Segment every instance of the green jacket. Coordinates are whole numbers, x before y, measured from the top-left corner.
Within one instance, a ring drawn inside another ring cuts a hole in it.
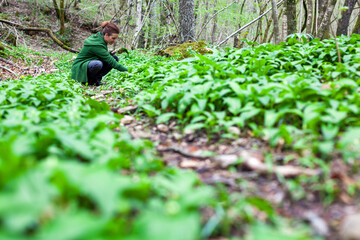
[[[80,82],[86,83],[88,81],[87,74],[87,67],[89,62],[93,60],[99,60],[108,63],[112,67],[120,71],[127,71],[127,68],[117,62],[111,55],[108,51],[107,47],[107,43],[105,41],[101,32],[92,35],[84,41],[84,46],[81,50],[74,62],[72,66],[72,73],[71,78],[76,80]]]

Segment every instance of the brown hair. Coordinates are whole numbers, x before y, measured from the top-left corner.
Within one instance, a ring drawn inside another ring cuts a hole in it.
[[[115,24],[108,21],[103,21],[101,25],[102,29],[102,34],[105,35],[107,33],[110,37],[113,33],[118,34],[120,33],[119,27]]]

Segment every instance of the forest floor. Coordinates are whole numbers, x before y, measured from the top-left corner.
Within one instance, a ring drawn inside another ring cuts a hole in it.
[[[267,142],[253,137],[250,132],[235,140],[223,139],[214,136],[209,140],[206,132],[199,133],[189,132],[183,134],[177,130],[175,121],[168,124],[154,124],[154,121],[142,115],[133,115],[131,111],[136,110],[136,105],[129,109],[112,109],[125,115],[121,122],[126,127],[133,138],[148,139],[156,144],[156,149],[166,164],[186,169],[191,169],[197,173],[202,181],[207,184],[216,184],[221,183],[227,186],[229,192],[241,192],[245,195],[253,195],[261,197],[267,200],[275,206],[278,214],[288,218],[300,219],[310,223],[316,233],[330,240],[340,239],[339,233],[342,220],[348,215],[358,212],[359,210],[355,199],[347,194],[344,188],[346,184],[341,176],[348,176],[349,168],[339,161],[335,161],[332,167],[334,172],[333,176],[340,190],[335,200],[330,203],[323,203],[324,196],[310,190],[311,183],[303,187],[306,195],[297,201],[297,193],[285,183],[282,177],[289,178],[302,174],[312,174],[317,170],[311,171],[297,167],[295,162],[286,162],[283,160],[298,153],[286,151],[280,147],[274,150],[269,147]],[[54,60],[48,54],[54,51],[65,52],[44,34],[27,35],[19,32],[19,44],[26,45],[37,53],[30,56],[34,62],[29,63],[20,58],[9,58],[8,62],[0,60],[0,65],[10,70],[0,69],[1,80],[28,75],[35,76],[46,73],[50,73],[58,70],[54,64]],[[8,20],[24,25],[28,20],[15,17],[16,12],[27,10],[25,3],[11,3],[2,13],[8,16]],[[91,98],[101,101],[106,101],[111,105],[116,100],[108,97],[115,89],[103,89],[99,87],[89,87],[93,92]],[[287,167],[276,172],[269,170],[264,163],[266,153],[270,153],[278,159],[278,165]],[[72,26],[75,41],[74,48],[80,48],[83,40],[92,33],[82,29]],[[240,156],[248,161],[240,167],[228,168],[234,161],[239,161]],[[53,14],[52,25],[47,27],[56,29],[56,19]],[[233,128],[234,134],[240,135],[241,129]],[[208,156],[209,151],[215,155]],[[262,217],[260,212],[258,218]]]

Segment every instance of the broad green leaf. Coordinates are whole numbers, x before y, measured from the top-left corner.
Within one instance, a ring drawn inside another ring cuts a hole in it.
[[[157,117],[156,123],[158,124],[161,123],[168,122],[172,117],[176,116],[176,114],[171,112],[167,113],[164,113]]]
[[[242,102],[241,104],[241,99],[237,98],[225,98],[224,101],[228,106],[228,110],[234,115],[237,115],[241,110]]]

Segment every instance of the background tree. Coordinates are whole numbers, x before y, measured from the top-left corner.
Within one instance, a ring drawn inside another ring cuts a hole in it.
[[[194,0],[179,0],[179,12],[180,32],[180,41],[181,43],[186,42],[190,40],[192,41],[196,41],[195,28],[195,23],[194,4]]]
[[[328,2],[324,0],[321,9],[320,19],[321,19],[318,32],[316,36],[321,39],[329,38],[330,36],[330,24],[331,16],[333,13],[334,8],[337,1],[338,0],[329,0],[327,5],[325,2]],[[324,17],[321,18],[321,15],[322,16]]]
[[[289,35],[294,33],[297,31],[296,28],[296,21],[297,23],[296,14],[296,0],[286,0],[286,5],[285,3],[286,11],[287,27],[287,31],[286,35]]]
[[[274,25],[274,43],[278,45],[279,43],[279,25],[277,13],[277,7],[276,0],[272,0],[271,3],[272,1],[272,14]]]
[[[57,0],[53,0],[53,5],[60,23],[60,34],[63,35],[64,35],[65,31],[65,0],[59,0],[59,4],[58,6]]]
[[[342,11],[340,20],[337,28],[336,35],[338,36],[342,34],[344,35],[348,35],[348,29],[351,15],[356,4],[357,0],[345,0],[344,4],[343,6],[347,8],[345,11]]]
[[[313,16],[313,2],[312,0],[308,0],[306,1],[307,11],[307,16],[306,29],[306,33],[311,34],[312,30]]]

